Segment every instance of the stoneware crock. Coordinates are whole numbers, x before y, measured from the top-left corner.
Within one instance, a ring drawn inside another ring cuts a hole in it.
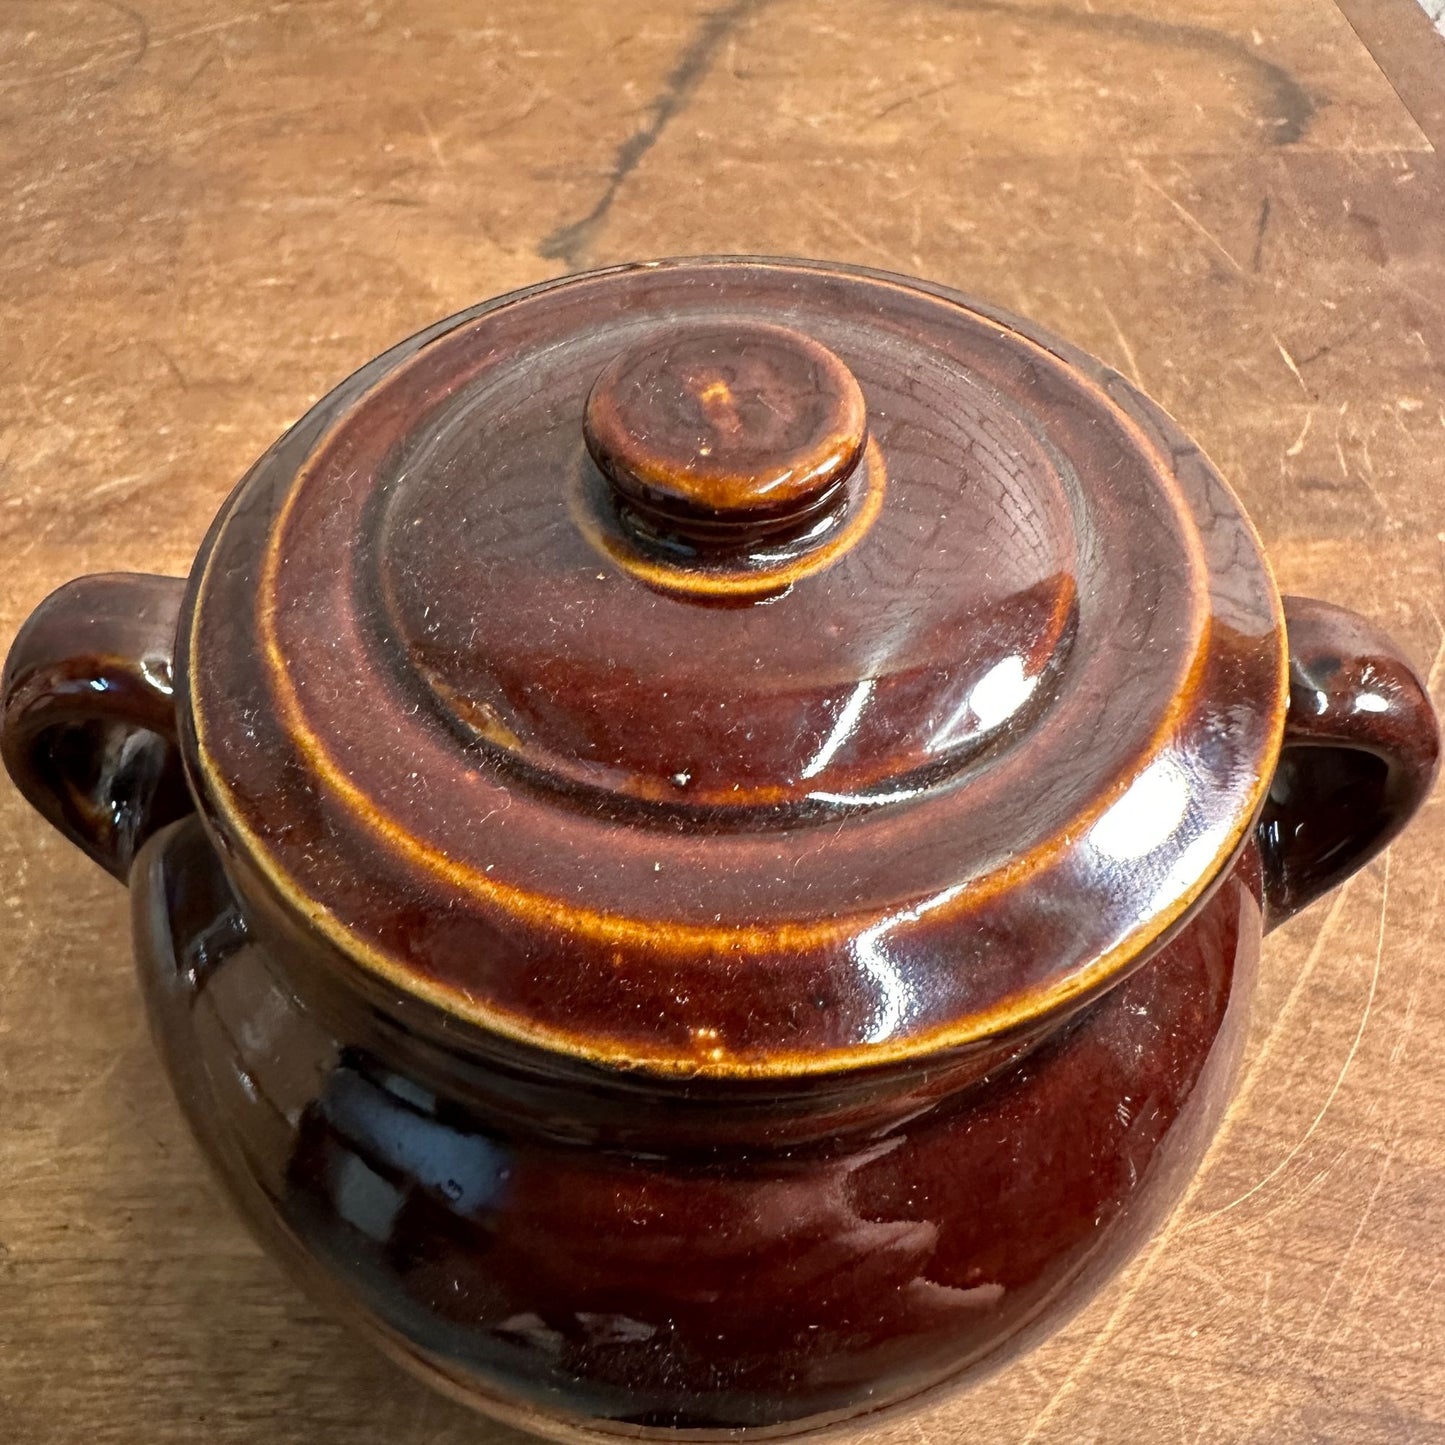
[[[980,1376],[1067,1318],[1153,1230],[1196,1165],[1225,1105],[1263,933],[1383,848],[1423,799],[1436,769],[1438,727],[1419,675],[1372,623],[1323,603],[1279,598],[1248,519],[1198,448],[1122,378],[1030,324],[931,284],[816,263],[721,259],[627,266],[547,283],[454,316],[373,361],[316,406],[252,468],[220,512],[189,579],[112,575],[78,579],[43,602],[16,638],[4,675],[3,756],[15,782],[41,813],[132,889],[139,971],[161,1052],[196,1135],[256,1232],[301,1281],[437,1386],[527,1428],[569,1438],[786,1436],[876,1412]]]

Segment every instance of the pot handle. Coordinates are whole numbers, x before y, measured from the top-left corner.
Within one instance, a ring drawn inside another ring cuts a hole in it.
[[[125,882],[135,853],[154,831],[192,810],[178,743],[173,678],[174,653],[184,580],[143,574],[101,574],[72,580],[47,597],[24,623],[9,652],[0,684],[0,756],[20,792],[51,824],[113,875]]]
[[[1424,682],[1390,637],[1363,616],[1321,601],[1287,596],[1283,600],[1289,651],[1289,700],[1283,747],[1257,829],[1264,867],[1265,928],[1271,929],[1335,886],[1381,851],[1400,831],[1425,799],[1435,776],[1440,750],[1440,726]]]

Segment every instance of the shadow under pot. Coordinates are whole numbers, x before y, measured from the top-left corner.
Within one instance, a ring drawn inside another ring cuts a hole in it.
[[[41,604],[14,642],[4,674],[3,757],[38,811],[133,890],[138,965],[157,1040],[194,1133],[257,1234],[305,1286],[428,1380],[483,1410],[559,1439],[784,1437],[906,1405],[982,1376],[1067,1319],[1151,1233],[1196,1167],[1228,1097],[1263,932],[1338,883],[1392,839],[1424,798],[1437,767],[1438,725],[1418,674],[1376,626],[1326,603],[1279,597],[1241,507],[1197,448],[1123,379],[1025,321],[924,282],[811,263],[718,259],[622,267],[550,283],[475,307],[388,351],[323,400],[255,465],[223,507],[189,579],[112,575],[78,579]]]

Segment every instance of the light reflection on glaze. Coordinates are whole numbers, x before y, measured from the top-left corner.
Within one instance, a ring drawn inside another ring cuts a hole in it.
[[[1019,713],[1032,696],[1040,681],[1040,673],[1027,671],[1027,659],[1019,655],[1009,655],[993,665],[971,688],[962,704],[946,719],[929,740],[927,751],[934,755],[945,755],[963,739],[975,739],[992,733]]]
[[[901,1031],[910,1021],[918,1000],[915,988],[909,977],[906,956],[898,962],[888,955],[886,945],[891,935],[947,904],[965,891],[967,883],[960,883],[880,923],[861,931],[853,943],[854,956],[866,975],[878,986],[877,1006],[867,1037],[869,1043],[884,1042]]]
[[[1120,863],[1147,857],[1178,831],[1191,798],[1190,779],[1174,758],[1166,754],[1152,763],[1138,775],[1120,798],[1103,813],[1088,832],[1089,843],[1107,862]]]
[[[885,922],[860,932],[855,946],[857,957],[868,975],[879,987],[879,1006],[875,1021],[867,1037],[867,1042],[880,1042],[892,1037],[906,1017],[914,994],[905,969],[887,956],[884,946],[893,924]]]
[[[1028,671],[1029,661],[1021,655],[1009,655],[990,667],[968,690],[962,702],[928,735],[919,750],[928,757],[945,757],[963,743],[977,743],[1004,727],[1026,707],[1041,681],[1041,673]],[[860,727],[879,680],[871,675],[858,683],[840,711],[836,722],[812,760],[802,769],[800,777],[810,780],[823,772],[838,753],[846,748]],[[812,800],[848,805],[896,802],[926,791],[923,787],[887,787],[872,795],[815,790],[806,795]]]
[[[1100,817],[1087,835],[1086,846],[1098,856],[1098,866],[1148,867],[1148,860],[1160,856],[1162,843],[1169,838],[1188,838],[1150,891],[1150,906],[1164,911],[1186,894],[1228,841],[1228,827],[1220,821],[1201,818],[1191,805],[1196,791],[1181,757],[1163,757],[1152,764],[1136,778],[1118,801]]]
[[[876,684],[876,679],[867,676],[858,683],[840,712],[837,721],[810,762],[801,771],[801,777],[811,779],[821,773],[839,750],[849,739],[856,727]]]
[[[1152,906],[1162,909],[1167,908],[1185,894],[1202,870],[1224,845],[1228,831],[1217,822],[1205,826],[1193,840],[1185,847],[1174,861],[1152,895]]]

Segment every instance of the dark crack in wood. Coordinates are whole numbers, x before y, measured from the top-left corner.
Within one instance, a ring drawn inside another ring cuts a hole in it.
[[[1256,233],[1251,262],[1251,270],[1257,274],[1261,269],[1264,240],[1270,217],[1271,207],[1270,197],[1266,195],[1262,200],[1256,227]]]
[[[931,0],[946,9],[959,13],[1005,15],[1023,24],[1043,21],[1065,28],[1178,49],[1214,59],[1230,59],[1255,76],[1268,96],[1267,119],[1273,130],[1271,143],[1280,147],[1301,140],[1316,113],[1316,103],[1302,84],[1284,67],[1257,54],[1243,40],[1206,26],[1150,17],[1129,12],[1111,13],[1077,10],[1059,4],[1041,7],[1025,6],[1006,0]]]
[[[1264,119],[1271,128],[1271,144],[1284,147],[1303,138],[1318,108],[1308,90],[1282,66],[1255,53],[1244,41],[1209,27],[1129,13],[1078,11],[1059,5],[1028,7],[1006,0],[922,0],[953,13],[1006,16],[1022,24],[1041,23],[1182,50],[1216,61],[1227,60],[1253,75],[1265,94]],[[539,245],[538,254],[577,270],[588,261],[592,240],[613,207],[620,190],[708,74],[720,48],[741,22],[769,7],[774,0],[735,0],[729,5],[705,14],[657,96],[648,104],[646,123],[619,145],[604,190],[589,213],[552,231]],[[1270,203],[1266,197],[1256,247],[1256,270]]]
[[[604,191],[592,210],[579,219],[558,228],[543,240],[538,251],[542,257],[561,261],[574,268],[584,263],[593,236],[608,214],[622,185],[645,157],[706,76],[719,49],[741,22],[766,5],[770,0],[734,0],[728,6],[705,14],[657,97],[648,106],[646,123],[619,146]]]

